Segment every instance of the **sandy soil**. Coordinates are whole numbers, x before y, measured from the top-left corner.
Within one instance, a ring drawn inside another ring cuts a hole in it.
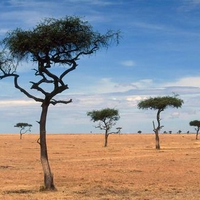
[[[196,140],[194,134],[160,134],[161,146],[161,150],[155,150],[154,134],[132,134],[110,135],[107,148],[103,147],[104,141],[104,134],[52,135],[48,135],[48,140],[49,158],[52,170],[54,174],[55,184],[57,188],[57,192],[42,192],[38,190],[43,183],[43,174],[39,156],[39,146],[37,143],[38,135],[28,134],[23,136],[22,140],[19,139],[19,134],[13,135],[5,135],[0,134],[0,199],[3,200],[66,200],[159,200],[200,200],[200,141]]]

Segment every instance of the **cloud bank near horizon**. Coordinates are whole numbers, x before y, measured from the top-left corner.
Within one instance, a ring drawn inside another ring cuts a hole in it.
[[[119,46],[112,46],[107,50],[101,50],[95,55],[88,58],[84,57],[80,59],[79,65],[75,71],[66,78],[70,89],[58,96],[59,99],[74,99],[70,105],[58,105],[50,107],[48,116],[47,131],[52,133],[89,132],[101,132],[95,129],[93,124],[86,115],[86,111],[108,107],[113,107],[119,109],[121,117],[117,125],[122,126],[122,132],[136,132],[140,129],[144,132],[152,132],[152,122],[155,118],[155,111],[142,111],[137,108],[138,102],[150,96],[159,96],[179,94],[185,103],[181,109],[167,109],[162,116],[166,131],[171,130],[175,131],[181,129],[185,130],[192,129],[189,125],[189,120],[199,119],[200,93],[200,74],[199,70],[200,56],[199,27],[200,7],[199,0],[181,0],[158,3],[158,1],[134,1],[130,0],[124,1],[118,0],[114,1],[108,0],[60,0],[59,2],[42,0],[9,0],[0,2],[0,39],[3,39],[7,31],[12,30],[18,27],[26,30],[31,29],[42,20],[49,17],[58,18],[66,16],[78,16],[87,21],[99,32],[104,33],[108,30],[121,30],[121,36]],[[33,123],[33,132],[38,132],[38,123],[41,109],[39,104],[27,98],[13,87],[13,80],[7,79],[0,82],[1,86],[0,90],[1,132],[17,132],[13,125],[20,121],[27,120],[28,123]],[[22,62],[18,69],[21,76],[19,82],[29,89],[28,83],[31,79],[30,70],[35,66],[29,62]]]

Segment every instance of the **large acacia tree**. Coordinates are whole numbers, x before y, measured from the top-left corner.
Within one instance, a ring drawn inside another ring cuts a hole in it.
[[[156,148],[156,149],[160,149],[159,131],[160,131],[163,126],[162,126],[160,121],[161,121],[160,115],[162,111],[163,111],[168,107],[178,108],[182,106],[183,102],[183,100],[178,98],[176,95],[172,97],[171,96],[155,97],[153,98],[151,97],[147,99],[143,100],[138,103],[138,108],[141,109],[150,109],[157,110],[156,118],[157,122],[157,128],[154,122],[153,120],[153,131],[155,132]]]
[[[90,55],[104,47],[109,47],[112,42],[118,43],[119,32],[108,31],[104,34],[94,31],[92,26],[87,22],[82,20],[78,17],[67,17],[59,19],[49,18],[44,20],[31,30],[23,30],[19,28],[8,33],[3,42],[5,49],[0,55],[0,67],[1,73],[0,77],[1,79],[9,77],[14,77],[14,86],[29,98],[41,103],[42,110],[39,122],[40,136],[39,145],[40,143],[40,156],[44,174],[44,189],[51,190],[55,189],[52,172],[50,168],[48,157],[46,137],[46,122],[48,109],[50,105],[55,105],[59,103],[67,104],[73,101],[71,100],[59,100],[54,97],[59,94],[68,89],[68,84],[65,83],[64,79],[71,71],[75,70],[79,63],[77,63],[81,56]],[[20,85],[19,78],[20,77],[13,62],[17,61],[18,67],[23,59],[34,62],[36,67],[32,70],[32,74],[36,77],[30,81],[30,88]],[[62,65],[65,66],[61,68],[58,67]],[[4,56],[9,54],[9,57]]]
[[[106,108],[104,109],[98,110],[94,110],[86,113],[88,114],[86,115],[90,116],[91,120],[94,122],[99,122],[97,127],[95,128],[100,128],[101,130],[105,130],[105,140],[104,147],[107,147],[109,133],[110,134],[112,133],[110,132],[109,132],[111,129],[116,123],[119,119],[120,118],[119,113],[117,109]],[[118,131],[115,133],[119,133],[119,132],[121,129],[121,127],[117,127]]]
[[[196,128],[195,127],[196,133],[196,140],[198,140],[198,136],[200,128],[200,121],[198,120],[192,120],[194,121],[190,121],[189,124],[191,126],[195,126]]]

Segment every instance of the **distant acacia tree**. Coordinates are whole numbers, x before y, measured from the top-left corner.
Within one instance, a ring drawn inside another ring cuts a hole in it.
[[[120,134],[121,132],[122,127],[117,127],[117,129],[116,127],[117,131],[112,133],[116,134]]]
[[[196,128],[195,127],[196,133],[196,140],[198,140],[198,135],[200,128],[200,121],[198,120],[192,120],[194,121],[190,121],[189,124],[191,126],[195,126]]]
[[[22,135],[28,132],[28,131],[31,132],[31,129],[32,125],[27,123],[25,123],[19,122],[21,123],[17,123],[14,127],[22,128],[20,130],[20,139],[22,139]]]
[[[109,132],[111,129],[116,123],[116,121],[118,121],[120,117],[117,109],[116,109],[104,108],[106,109],[99,110],[95,110],[88,112],[87,111],[87,116],[90,116],[92,121],[95,122],[99,122],[98,126],[96,126],[96,128],[100,128],[101,130],[105,130],[105,140],[104,147],[107,147],[108,139],[109,134],[113,133],[117,133],[115,132]],[[118,133],[121,129],[121,126],[120,129],[118,127]]]
[[[171,97],[171,96],[156,97],[154,98],[151,97],[147,99],[143,100],[138,103],[138,108],[141,109],[150,109],[157,110],[156,121],[157,119],[157,126],[156,128],[155,124],[153,120],[153,131],[155,132],[156,148],[156,149],[160,149],[159,132],[163,126],[161,126],[160,120],[161,122],[160,113],[163,111],[168,107],[172,107],[177,108],[181,107],[183,103],[183,100],[179,99],[176,94],[176,96]]]
[[[140,129],[137,133],[141,134],[142,132]]]
[[[2,43],[5,45],[5,49],[0,54],[0,79],[11,77],[14,78],[14,86],[29,98],[41,103],[41,108],[42,108],[39,122],[40,136],[39,140],[40,148],[40,158],[44,174],[44,190],[54,190],[55,188],[53,177],[49,162],[48,155],[46,137],[46,125],[48,109],[50,105],[55,105],[60,103],[65,104],[71,103],[73,99],[65,100],[60,100],[55,98],[56,96],[69,88],[65,78],[71,72],[77,68],[79,59],[83,56],[88,56],[93,54],[102,48],[108,48],[113,42],[118,44],[119,32],[108,31],[104,34],[94,31],[92,26],[88,22],[84,21],[77,17],[67,17],[59,19],[49,18],[42,21],[33,30],[23,30],[19,28],[8,33]],[[32,71],[33,79],[35,81],[29,81],[30,85],[30,90],[27,84],[23,86],[18,80],[20,76],[17,72],[16,68],[24,58],[27,62],[28,60],[36,64]]]
[[[180,130],[176,133],[181,134],[182,131]]]

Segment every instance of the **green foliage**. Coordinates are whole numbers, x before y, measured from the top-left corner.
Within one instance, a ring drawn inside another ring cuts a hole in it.
[[[200,127],[200,121],[198,120],[192,120],[194,121],[190,121],[189,124],[191,126],[193,126]]]
[[[178,108],[182,106],[183,102],[183,100],[178,98],[175,96],[173,97],[169,96],[166,96],[162,97],[157,97],[153,98],[151,97],[138,103],[138,108],[141,109],[146,109],[163,110],[167,108],[167,107],[171,107]]]
[[[190,123],[190,126],[196,126],[195,131],[196,129],[196,138],[198,141],[198,135],[200,128],[200,121],[198,120],[192,120],[194,121],[190,121],[189,125]]]
[[[40,60],[42,62],[47,62],[47,57],[50,57],[49,60],[55,63],[68,63],[69,59],[76,59],[80,54],[84,55],[93,53],[101,47],[108,47],[112,40],[118,41],[119,32],[108,31],[106,34],[102,35],[99,33],[94,31],[91,25],[87,21],[83,21],[77,17],[67,17],[59,19],[48,18],[43,21],[36,26],[33,30],[27,30],[25,31],[19,28],[11,32],[9,32],[3,42],[11,51],[12,55],[20,59],[24,58],[30,55],[34,61]]]
[[[169,96],[157,97],[151,98],[153,97],[151,97],[138,103],[138,108],[141,109],[150,109],[157,110],[156,121],[157,119],[157,127],[155,127],[155,124],[153,120],[153,130],[155,133],[156,145],[156,149],[160,149],[159,134],[159,132],[163,126],[161,126],[160,121],[161,121],[160,117],[160,113],[166,109],[167,107],[171,107],[178,108],[182,106],[183,102],[183,100],[178,98],[177,95],[172,96],[174,97]]]
[[[98,128],[105,130],[110,130],[110,129],[114,124],[115,126],[116,121],[118,121],[120,117],[117,109],[116,109],[104,108],[106,109],[99,110],[95,110],[88,112],[87,111],[87,116],[90,116],[92,121],[94,122],[98,121],[100,122]]]
[[[21,123],[17,123],[14,127],[16,127],[21,128],[20,133],[20,139],[22,139],[22,134],[24,134],[29,131],[30,133],[32,125],[27,123],[19,122]]]
[[[91,120],[95,122],[98,121],[105,121],[107,119],[111,119],[115,121],[117,121],[119,118],[118,110],[114,109],[106,108],[107,109],[98,110],[94,110],[90,112],[87,113],[87,115],[91,117]]]
[[[21,123],[17,123],[14,127],[20,127],[18,128],[28,127],[32,127],[32,125],[27,123],[25,123],[19,122]]]

